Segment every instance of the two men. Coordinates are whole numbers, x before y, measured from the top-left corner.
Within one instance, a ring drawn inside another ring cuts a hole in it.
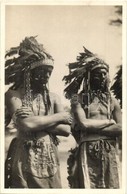
[[[72,121],[71,115],[67,112],[64,112],[58,96],[50,92],[47,87],[48,80],[53,70],[53,59],[36,40],[35,37],[26,38],[17,48],[13,48],[8,52],[6,56],[13,54],[15,54],[19,56],[12,59],[6,60],[6,84],[13,83],[13,86],[6,92],[6,105],[10,115],[13,119],[18,132],[17,137],[7,159],[7,167],[11,165],[10,174],[11,179],[9,186],[11,188],[61,188],[60,174],[59,169],[59,161],[57,147],[58,141],[56,137],[58,135],[68,136],[70,132],[70,125]],[[71,106],[72,114],[74,119],[72,127],[72,133],[77,143],[77,147],[76,151],[73,155],[74,157],[73,164],[69,164],[69,183],[72,188],[119,188],[119,183],[118,164],[116,158],[117,139],[121,134],[121,113],[119,105],[116,99],[112,98],[109,89],[109,68],[107,64],[98,58],[92,53],[85,49],[76,63],[69,64],[70,74],[64,77],[65,81],[70,84],[65,90],[66,96],[71,99]],[[82,91],[78,94],[81,84],[83,86]],[[11,156],[11,163],[9,163],[9,157]],[[76,98],[74,97],[76,93]]]

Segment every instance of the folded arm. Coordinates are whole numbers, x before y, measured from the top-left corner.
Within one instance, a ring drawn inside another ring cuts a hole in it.
[[[110,120],[108,119],[87,119],[86,116],[85,112],[81,106],[81,104],[79,103],[74,104],[74,103],[70,106],[72,106],[72,111],[75,119],[78,125],[80,130],[84,130],[89,132],[96,133],[96,132],[100,134],[112,136],[110,135],[121,135],[122,133],[122,125],[121,110],[118,102],[116,101],[118,100],[114,100],[114,109],[112,113],[113,117],[114,118]]]
[[[117,100],[114,100],[114,109],[112,114],[113,116],[113,118],[115,121],[117,123],[108,127],[104,127],[106,128],[102,129],[101,133],[105,135],[109,135],[110,136],[115,135],[117,136],[122,135],[122,118],[121,109],[119,104]]]
[[[61,113],[56,113],[52,115],[40,116],[28,115],[24,118],[22,118],[21,114],[19,118],[19,115],[17,115],[16,123],[21,130],[29,131],[46,130],[48,128],[54,127],[55,126],[59,124],[69,124],[69,117],[70,117],[69,113],[65,112],[59,112]]]
[[[113,120],[105,119],[101,120],[103,119],[87,119],[86,116],[85,112],[81,106],[80,104],[76,104],[75,106],[73,103],[72,108],[72,110],[74,117],[76,121],[80,127],[81,130],[85,130],[86,132],[86,130],[90,132],[93,132],[100,131],[100,129],[102,129],[111,125],[115,123],[115,121]]]
[[[31,108],[25,107],[22,106],[21,93],[21,91],[19,90],[12,90],[10,89],[6,92],[5,97],[5,102],[8,109],[9,113],[14,120],[19,130],[30,131],[44,131],[50,133],[52,132],[57,135],[57,134],[60,135],[68,136],[70,133],[70,126],[72,118],[69,112],[65,112],[62,105],[61,106],[60,98],[54,94],[52,96],[53,101],[52,101],[54,109],[54,113],[51,115],[43,115],[35,116]]]

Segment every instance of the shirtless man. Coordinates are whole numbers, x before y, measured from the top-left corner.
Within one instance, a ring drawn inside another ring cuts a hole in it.
[[[74,157],[76,158],[73,164],[68,164],[71,166],[69,170],[70,173],[68,178],[70,182],[70,186],[73,188],[120,188],[119,171],[119,165],[117,159],[117,140],[119,136],[121,136],[122,132],[121,121],[122,123],[121,115],[121,111],[120,106],[117,100],[111,96],[109,88],[109,66],[103,61],[99,59],[91,53],[84,53],[84,57],[89,58],[84,67],[84,86],[82,91],[77,95],[73,95],[71,101],[72,112],[74,116],[75,122],[72,129],[72,132],[77,142],[77,150]]]
[[[9,61],[6,61],[6,83],[10,83],[13,82],[13,86],[7,91],[5,96],[6,102],[6,106],[8,110],[10,115],[14,121],[15,125],[17,129],[17,136],[16,140],[13,145],[6,161],[6,172],[8,166],[10,170],[10,174],[6,173],[6,178],[9,177],[9,182],[8,180],[4,181],[9,183],[9,185],[6,183],[6,187],[15,188],[61,188],[60,171],[59,166],[58,149],[57,151],[58,140],[57,135],[64,136],[68,136],[70,133],[70,125],[72,120],[70,114],[67,112],[65,112],[58,96],[48,90],[47,85],[49,79],[53,69],[53,59],[36,40],[35,37],[26,37],[24,41],[17,47],[19,56],[16,60],[14,57],[12,62],[14,63],[12,68],[8,65]],[[13,47],[7,54],[9,57]],[[9,156],[11,159],[10,161]]]

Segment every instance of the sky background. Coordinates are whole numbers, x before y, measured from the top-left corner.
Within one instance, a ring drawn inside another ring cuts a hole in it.
[[[93,5],[87,6],[89,5],[46,5],[7,5],[5,11],[6,11],[5,20],[5,47],[7,51],[11,47],[18,46],[21,41],[27,36],[34,36],[38,35],[37,40],[44,45],[45,49],[52,55],[55,61],[54,69],[49,82],[49,86],[50,90],[58,94],[61,98],[63,104],[68,106],[69,101],[64,98],[63,89],[64,91],[65,86],[62,78],[69,73],[68,70],[67,64],[75,61],[80,52],[83,52],[83,45],[89,50],[98,55],[110,65],[110,75],[111,81],[118,69],[117,66],[121,64],[122,56],[122,36],[121,27],[118,27],[109,25],[110,20],[115,18],[115,11],[114,6]]]

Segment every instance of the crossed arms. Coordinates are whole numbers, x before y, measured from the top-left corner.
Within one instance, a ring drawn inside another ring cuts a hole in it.
[[[78,102],[79,103],[73,103],[71,104],[72,110],[75,120],[79,127],[79,129],[86,131],[90,133],[98,133],[103,135],[107,135],[111,136],[114,135],[118,136],[122,134],[122,125],[121,110],[119,104],[115,98],[114,102],[114,106],[112,114],[113,118],[114,119],[108,120],[110,119],[98,119],[88,118],[87,120],[85,112],[81,106],[82,105]]]
[[[30,131],[43,131],[49,133],[51,133],[57,135],[68,136],[70,133],[70,126],[72,119],[70,113],[63,110],[63,106],[62,106],[58,97],[54,100],[54,114],[50,115],[40,116],[42,115],[35,116],[31,108],[26,107],[22,107],[22,104],[21,99],[18,93],[16,93],[16,91],[9,90],[6,94],[5,98],[6,100],[6,106],[7,106],[11,116],[14,115],[15,115],[16,119],[16,125],[18,126],[18,130],[21,130],[25,132]]]

